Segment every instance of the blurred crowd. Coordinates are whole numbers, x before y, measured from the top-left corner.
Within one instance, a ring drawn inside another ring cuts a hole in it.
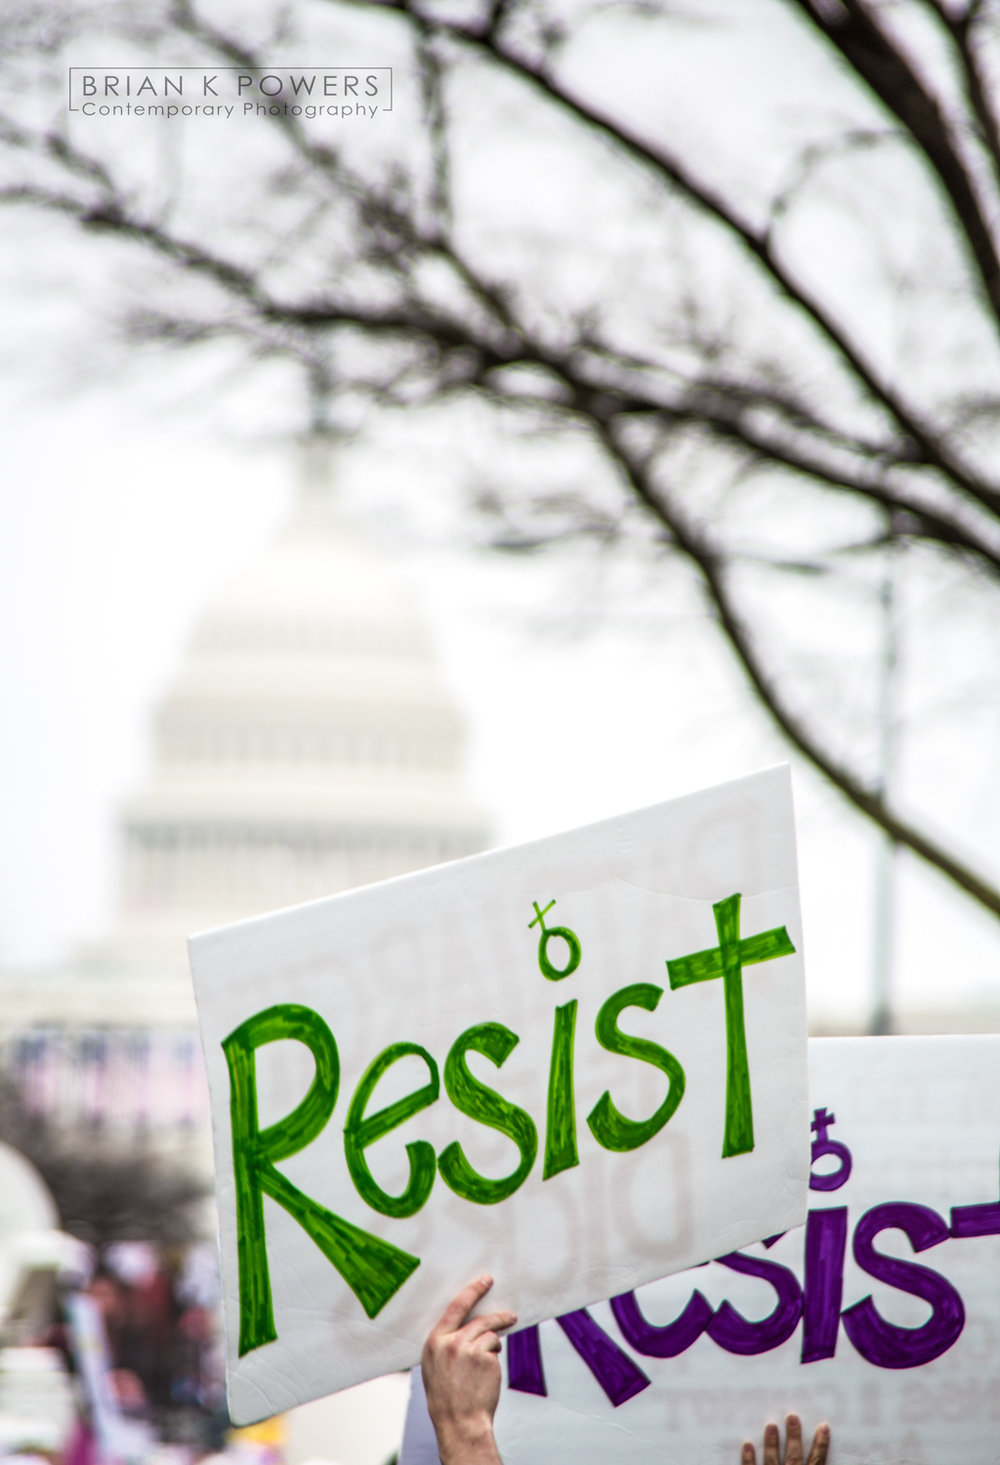
[[[0,1457],[9,1460],[29,1457],[60,1465],[124,1465],[153,1460],[186,1465],[223,1452],[263,1462],[276,1454],[265,1434],[256,1440],[231,1430],[225,1406],[224,1367],[216,1254],[210,1243],[166,1250],[149,1243],[118,1243],[98,1255],[83,1247],[74,1266],[52,1275],[50,1288],[36,1288],[30,1306],[31,1320],[5,1318],[0,1353]]]

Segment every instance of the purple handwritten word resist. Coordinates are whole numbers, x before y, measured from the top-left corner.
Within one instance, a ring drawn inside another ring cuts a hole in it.
[[[847,1206],[810,1210],[805,1227],[803,1281],[789,1268],[770,1259],[736,1252],[717,1259],[725,1268],[767,1281],[775,1293],[775,1305],[763,1319],[747,1319],[725,1300],[715,1309],[697,1288],[676,1318],[665,1324],[650,1323],[632,1292],[611,1299],[611,1309],[622,1338],[634,1352],[646,1357],[671,1358],[682,1353],[704,1334],[726,1352],[745,1357],[780,1347],[802,1325],[800,1361],[805,1364],[835,1356],[841,1325],[851,1345],[867,1362],[879,1368],[905,1369],[923,1366],[947,1351],[959,1337],[965,1324],[965,1305],[952,1283],[928,1266],[879,1252],[874,1243],[883,1231],[902,1230],[915,1253],[925,1252],[947,1240],[1000,1234],[1000,1202],[952,1207],[949,1224],[928,1205],[893,1200],[864,1211],[853,1231],[853,1258],[863,1272],[890,1287],[923,1300],[932,1309],[928,1321],[910,1329],[889,1322],[879,1313],[871,1294],[842,1311],[844,1266],[849,1226]],[[649,1386],[650,1379],[627,1351],[584,1308],[556,1319],[564,1334],[614,1406],[620,1406]],[[840,1189],[851,1175],[852,1161],[848,1147],[828,1137],[836,1116],[818,1108],[813,1117],[812,1163],[826,1162],[811,1175],[810,1188],[824,1193]],[[538,1327],[528,1327],[507,1339],[508,1388],[539,1395],[547,1395]],[[764,1244],[768,1248],[780,1238],[770,1237]]]

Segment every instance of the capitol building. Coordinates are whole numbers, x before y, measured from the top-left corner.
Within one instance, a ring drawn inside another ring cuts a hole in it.
[[[421,611],[395,564],[341,519],[330,483],[325,447],[315,445],[304,451],[302,479],[293,513],[273,542],[204,609],[175,678],[154,712],[152,767],[120,814],[120,892],[110,935],[55,971],[0,975],[0,1055],[33,1109],[73,1126],[99,1126],[207,1160],[207,1098],[186,949],[187,934],[480,851],[488,842],[488,824],[463,787],[463,726],[441,678]]]

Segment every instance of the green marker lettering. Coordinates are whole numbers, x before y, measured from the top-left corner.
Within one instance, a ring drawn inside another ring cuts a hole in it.
[[[543,1179],[548,1179],[579,1163],[576,1138],[574,1079],[574,1037],[578,1001],[575,999],[555,1009],[548,1085],[546,1139]]]
[[[742,967],[795,953],[795,949],[784,926],[746,938],[740,939],[740,894],[736,894],[712,905],[720,946],[666,962],[671,989],[676,989],[695,983],[721,978],[723,982],[727,1045],[726,1114],[722,1156],[728,1157],[752,1151],[754,1147],[752,1103],[745,1030]]]
[[[537,924],[540,928],[540,933],[537,957],[540,971],[549,980],[556,981],[561,980],[575,972],[581,961],[581,947],[578,937],[571,929],[561,926],[546,927],[544,917],[556,903],[553,899],[544,909],[540,909],[536,901],[531,902],[536,915],[529,925],[529,930]],[[554,938],[562,939],[567,949],[566,965],[558,968],[548,955],[549,942]]]
[[[586,1119],[587,1123],[598,1144],[609,1151],[622,1152],[638,1148],[654,1137],[666,1124],[677,1109],[685,1090],[685,1073],[676,1057],[660,1045],[649,1040],[622,1033],[616,1022],[623,1008],[635,1006],[651,1012],[657,1008],[663,989],[651,984],[640,983],[623,988],[606,1000],[599,1011],[595,1025],[595,1033],[599,1043],[607,1051],[651,1064],[668,1076],[669,1084],[667,1096],[653,1115],[643,1121],[633,1121],[620,1113],[606,1089]]]
[[[374,1209],[388,1216],[400,1219],[415,1214],[425,1203],[432,1189],[436,1168],[435,1153],[430,1142],[418,1140],[406,1144],[410,1177],[402,1194],[394,1197],[383,1190],[374,1180],[364,1155],[367,1147],[412,1116],[437,1100],[441,1088],[436,1062],[426,1049],[410,1042],[396,1042],[386,1049],[373,1061],[360,1080],[350,1106],[344,1128],[344,1147],[347,1166],[358,1193]],[[392,1064],[405,1056],[417,1056],[425,1061],[431,1078],[427,1085],[366,1118],[364,1111],[378,1082]]]
[[[500,1179],[485,1178],[471,1166],[458,1142],[450,1143],[438,1157],[438,1166],[443,1180],[461,1198],[481,1205],[498,1203],[514,1193],[526,1179],[536,1158],[538,1143],[536,1125],[524,1110],[506,1100],[471,1074],[466,1061],[466,1053],[471,1050],[483,1054],[499,1069],[520,1041],[517,1035],[499,1022],[486,1022],[467,1029],[452,1045],[444,1065],[444,1084],[450,1099],[461,1113],[508,1136],[517,1146],[521,1160],[512,1174]]]
[[[240,1308],[239,1356],[277,1339],[267,1258],[263,1196],[268,1195],[294,1218],[338,1271],[370,1318],[375,1316],[419,1265],[419,1260],[335,1215],[297,1189],[274,1166],[303,1149],[322,1131],[335,1107],[339,1083],[339,1058],[333,1033],[317,1012],[297,1004],[279,1004],[249,1018],[222,1041],[230,1078],[230,1106],[237,1213],[237,1237]],[[256,1049],[270,1042],[289,1039],[304,1043],[312,1054],[317,1069],[306,1097],[289,1115],[262,1131],[259,1126],[256,1080]]]

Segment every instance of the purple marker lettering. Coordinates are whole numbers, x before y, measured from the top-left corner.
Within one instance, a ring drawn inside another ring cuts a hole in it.
[[[727,1300],[722,1303],[707,1326],[706,1331],[716,1344],[729,1352],[744,1356],[766,1352],[786,1341],[795,1330],[802,1312],[802,1291],[797,1278],[788,1268],[766,1259],[750,1257],[736,1252],[717,1259],[719,1263],[736,1272],[760,1278],[773,1287],[777,1295],[777,1302],[772,1312],[759,1321],[746,1320]]]
[[[936,1359],[954,1344],[964,1328],[965,1314],[961,1296],[945,1278],[931,1269],[909,1261],[888,1257],[874,1250],[873,1239],[883,1230],[896,1227],[905,1233],[917,1253],[948,1239],[949,1229],[941,1216],[926,1206],[907,1203],[886,1203],[866,1212],[855,1229],[853,1248],[855,1260],[868,1274],[904,1292],[921,1298],[932,1306],[932,1317],[919,1328],[905,1328],[887,1322],[878,1312],[870,1295],[843,1313],[844,1328],[853,1346],[867,1361],[879,1367],[898,1369],[916,1367]]]
[[[507,1370],[508,1388],[545,1397],[547,1392],[542,1362],[538,1326],[531,1326],[507,1335]]]
[[[827,1156],[834,1156],[840,1164],[835,1170],[818,1174],[810,1173],[809,1189],[826,1192],[838,1189],[846,1183],[850,1176],[852,1167],[852,1158],[849,1149],[842,1143],[828,1139],[828,1130],[837,1118],[823,1108],[815,1110],[811,1127],[816,1136],[811,1145],[811,1162],[814,1166],[817,1161]]]
[[[1000,1202],[990,1202],[957,1207],[952,1207],[950,1214],[952,1237],[963,1238],[1000,1234]]]
[[[807,1221],[805,1244],[805,1269],[801,1363],[807,1363],[835,1356],[842,1301],[844,1263],[848,1224],[848,1211],[846,1207],[810,1210]]]
[[[636,1364],[593,1319],[584,1308],[561,1316],[556,1320],[576,1351],[586,1364],[612,1404],[617,1407],[649,1386],[650,1380]]]
[[[611,1300],[612,1311],[625,1340],[637,1351],[647,1356],[664,1358],[677,1356],[688,1348],[705,1330],[713,1314],[713,1309],[701,1292],[696,1289],[678,1317],[670,1323],[662,1325],[651,1324],[641,1312],[634,1292],[625,1293]]]

